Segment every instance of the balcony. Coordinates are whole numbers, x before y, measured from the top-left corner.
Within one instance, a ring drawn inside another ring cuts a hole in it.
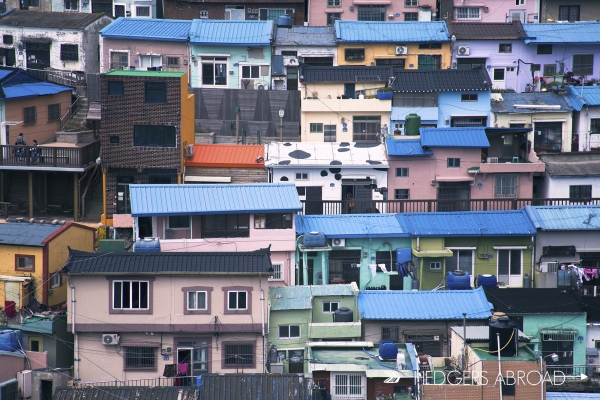
[[[389,100],[367,99],[324,99],[318,98],[308,99],[302,99],[301,106],[303,112],[358,112],[363,113],[368,112],[387,113],[391,113],[391,104]]]
[[[0,145],[0,170],[50,170],[82,172],[88,167],[95,164],[100,152],[100,140],[95,142],[82,144],[58,143],[58,142],[41,145],[35,148],[39,153],[32,152],[33,147],[29,146]]]
[[[545,169],[545,164],[540,161],[534,153],[527,159],[517,156],[510,158],[487,157],[484,163],[483,160],[478,170],[479,173],[543,173]],[[468,172],[473,173],[476,169],[470,170]]]
[[[361,321],[355,322],[341,322],[319,323],[309,323],[309,339],[326,339],[349,338],[361,338]]]

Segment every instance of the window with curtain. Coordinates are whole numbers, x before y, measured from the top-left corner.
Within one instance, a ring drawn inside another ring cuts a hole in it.
[[[418,55],[418,70],[432,70],[441,69],[441,55]]]

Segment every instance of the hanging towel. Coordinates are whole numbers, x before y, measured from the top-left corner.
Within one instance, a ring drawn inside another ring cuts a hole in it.
[[[385,264],[378,264],[378,267],[385,273],[387,273],[388,272],[385,266]]]
[[[369,264],[368,267],[370,270],[373,278],[374,277],[376,276],[377,265],[375,264]]]

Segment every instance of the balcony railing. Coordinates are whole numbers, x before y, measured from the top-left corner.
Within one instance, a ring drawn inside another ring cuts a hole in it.
[[[517,210],[528,205],[538,206],[561,205],[600,205],[600,198],[573,199],[569,198],[551,198],[547,199],[529,198],[496,198],[494,199],[460,199],[452,200],[446,199],[440,200],[436,199],[430,200],[354,200],[350,202],[345,200],[323,200],[319,201],[301,200],[303,209],[299,214],[309,215],[330,214],[398,213],[409,212],[432,212],[473,211],[512,210]]]
[[[100,141],[96,141],[80,147],[40,146],[35,147],[29,146],[0,145],[0,168],[8,166],[13,167],[28,167],[81,168],[93,164],[99,155],[100,147]]]

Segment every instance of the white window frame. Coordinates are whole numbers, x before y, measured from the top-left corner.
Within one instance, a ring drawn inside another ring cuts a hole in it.
[[[132,17],[145,18],[152,18],[152,8],[149,4],[148,6],[144,5],[134,5],[130,8],[132,8]],[[149,15],[147,16],[138,16],[137,11],[138,11],[138,7],[148,8],[149,10]]]
[[[404,6],[407,7],[418,7],[418,0],[404,0]]]
[[[330,390],[332,399],[365,399],[367,394],[366,391],[366,376],[360,373],[332,373],[331,375],[332,381]],[[354,385],[350,385],[350,378],[360,379],[360,386]],[[352,387],[353,388],[360,388],[360,393],[350,393]]]
[[[190,290],[192,291],[187,291],[186,301],[186,309],[190,311],[206,311],[208,306],[208,292],[206,291],[196,291]],[[189,307],[190,303],[190,296],[193,292],[196,296],[196,300],[195,302],[197,307],[198,301],[198,294],[203,292],[204,296],[204,308],[194,307],[196,308],[191,308]]]
[[[517,6],[526,5],[526,0],[515,0],[515,5]]]
[[[494,198],[516,198],[518,189],[518,174],[497,174],[494,179]],[[512,179],[514,184],[510,185],[502,184],[504,178],[508,178]],[[505,192],[508,190],[512,191],[512,193],[506,194]],[[498,188],[500,188],[501,193],[498,193]],[[500,183],[497,182],[500,181]]]
[[[209,17],[209,11],[207,10],[201,10],[199,14],[200,15],[199,18],[202,19],[208,19]]]
[[[151,282],[146,280],[126,280],[115,280],[111,282],[112,286],[112,292],[111,305],[112,309],[117,310],[150,310],[150,302]],[[114,307],[115,293],[115,283],[121,283],[121,289],[123,292],[123,284],[127,283],[131,286],[133,282],[141,284],[144,283],[147,285],[147,307],[138,307],[136,308],[132,307],[133,303],[133,290],[129,289],[130,295],[129,301],[130,307],[123,307],[123,298],[121,295],[121,307]]]
[[[128,69],[131,64],[131,56],[129,51],[127,50],[120,50],[116,49],[114,50],[110,49],[109,51],[109,55],[108,70],[113,70],[112,67],[112,54],[115,53],[123,54],[127,54],[127,64],[126,69]]]
[[[301,338],[302,335],[301,330],[301,325],[299,324],[285,324],[281,325],[278,325],[278,338],[282,340],[295,339]],[[292,336],[291,331],[291,326],[298,327],[298,336]],[[281,333],[280,328],[283,327],[287,327],[288,329],[288,336],[281,336]]]
[[[284,263],[272,263],[273,271],[273,276],[268,277],[268,281],[283,281],[284,277],[284,272],[283,274],[284,268]]]
[[[296,173],[295,174],[295,180],[298,181],[305,181],[309,180],[309,174],[307,173],[302,172],[298,172]]]
[[[213,54],[209,55],[207,54],[198,55],[200,59],[198,64],[199,87],[227,88],[229,84],[229,66],[229,54]],[[202,74],[203,64],[212,64],[213,68],[213,72],[216,65],[224,65],[226,73],[225,75],[226,81],[224,85],[211,84],[204,84]],[[225,58],[225,60],[215,60],[215,58]]]
[[[481,7],[457,7],[454,12],[455,14],[455,19],[461,21],[476,21],[481,20],[481,15],[482,11]],[[459,16],[459,10],[466,10],[466,17],[462,16],[464,17]],[[478,12],[476,17],[475,17],[473,12],[469,10],[477,10]]]
[[[60,272],[56,272],[58,273],[53,274],[51,278],[51,288],[60,287],[62,284],[62,276]]]
[[[442,269],[442,262],[440,261],[431,261],[430,264],[430,270],[438,271]]]
[[[324,132],[324,124],[322,123],[310,123],[309,126],[309,133],[314,134],[323,134]],[[314,130],[312,129],[315,128]]]
[[[139,53],[138,56],[139,64],[138,64],[140,68],[161,67],[163,66],[163,56],[159,54],[147,54]],[[150,64],[151,65],[146,65],[143,61],[143,57],[148,58],[149,58]],[[155,62],[158,60],[158,63]]]
[[[248,310],[248,307],[249,295],[248,291],[237,291],[233,290],[235,291],[228,291],[227,294],[227,309],[230,310]],[[239,299],[239,293],[244,293],[246,294],[246,298],[245,303],[246,301],[246,307],[242,308],[238,307]],[[238,293],[238,295],[236,295],[236,306],[235,308],[231,308],[230,299],[230,294],[233,293]]]
[[[407,167],[399,167],[395,168],[395,177],[398,178],[408,178],[409,176],[409,168]],[[400,174],[397,173],[400,172]],[[404,173],[405,171],[405,175]]]
[[[334,311],[331,311],[331,306],[333,304],[337,304],[337,306],[336,310],[340,308],[340,302],[338,301],[323,301],[322,304],[322,312],[326,314],[331,314],[335,313],[335,309]],[[325,308],[325,304],[327,304],[329,305],[329,309],[330,311],[326,311]]]

